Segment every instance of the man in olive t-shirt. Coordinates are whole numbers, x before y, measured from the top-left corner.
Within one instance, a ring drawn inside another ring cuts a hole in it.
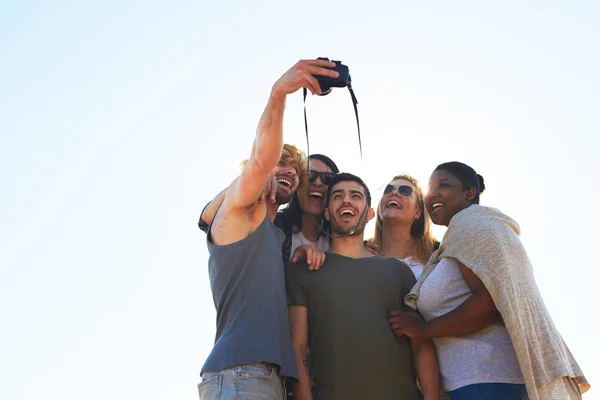
[[[417,383],[417,375],[426,398],[436,398],[438,390],[438,369],[431,340],[413,344],[406,337],[396,338],[388,323],[388,316],[391,311],[404,310],[403,299],[416,282],[413,273],[407,265],[395,259],[373,256],[363,246],[364,226],[373,216],[368,188],[360,178],[350,174],[338,174],[330,183],[325,217],[332,222],[332,246],[327,254],[325,262],[319,271],[310,271],[305,263],[286,265],[286,281],[291,331],[299,379],[293,387],[295,400],[313,399],[342,400],[365,399],[422,399]]]

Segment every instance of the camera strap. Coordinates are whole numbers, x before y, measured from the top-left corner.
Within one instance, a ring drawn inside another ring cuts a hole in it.
[[[351,96],[355,113],[357,125],[359,146],[360,153],[362,161],[362,147],[360,129],[357,107],[358,102],[351,85],[350,81],[347,86]],[[307,89],[303,87],[304,118],[307,143],[307,158],[310,154],[309,144],[308,129],[306,109],[306,105]]]

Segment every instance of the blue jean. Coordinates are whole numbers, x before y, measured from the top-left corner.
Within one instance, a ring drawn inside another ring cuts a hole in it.
[[[449,392],[451,400],[529,400],[525,384],[492,383],[482,383],[480,384],[474,384],[462,387],[458,389]]]
[[[248,365],[240,365],[216,372],[206,372],[202,374],[202,380],[198,387],[200,400],[235,400],[240,399],[257,400],[261,399],[270,400],[285,400],[284,388],[281,377],[278,372],[278,367],[271,364],[261,363]]]

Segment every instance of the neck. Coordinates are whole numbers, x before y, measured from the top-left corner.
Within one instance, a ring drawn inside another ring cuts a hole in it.
[[[332,246],[329,250],[329,252],[352,258],[363,258],[373,256],[365,249],[364,242],[364,234],[362,233],[357,235],[336,237],[340,234],[333,232]]]
[[[383,224],[381,239],[381,243],[383,255],[387,257],[402,258],[402,259],[414,255],[414,240],[410,233],[410,226],[400,225],[395,225],[389,222]]]
[[[319,236],[319,226],[320,218],[317,216],[302,212],[302,233],[306,239],[312,242],[316,242]]]
[[[267,205],[267,215],[270,221],[272,222],[274,221],[278,211],[280,205],[276,203],[272,203],[268,202]]]

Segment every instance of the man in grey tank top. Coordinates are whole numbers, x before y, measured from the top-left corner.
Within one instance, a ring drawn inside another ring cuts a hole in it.
[[[280,250],[285,236],[273,223],[279,204],[288,203],[298,185],[300,168],[285,162],[290,159],[283,146],[282,125],[286,96],[303,87],[315,94],[320,94],[320,87],[313,75],[321,75],[336,78],[339,74],[333,70],[336,64],[322,60],[299,61],[275,83],[268,102],[259,124],[250,157],[242,172],[225,191],[224,199],[213,220],[207,238],[210,283],[217,312],[217,326],[215,344],[201,371],[202,381],[198,386],[200,399],[284,399],[284,393],[281,381],[282,376],[298,378],[292,349],[286,302],[284,268]],[[276,202],[263,201],[260,196],[271,179],[277,180]]]

